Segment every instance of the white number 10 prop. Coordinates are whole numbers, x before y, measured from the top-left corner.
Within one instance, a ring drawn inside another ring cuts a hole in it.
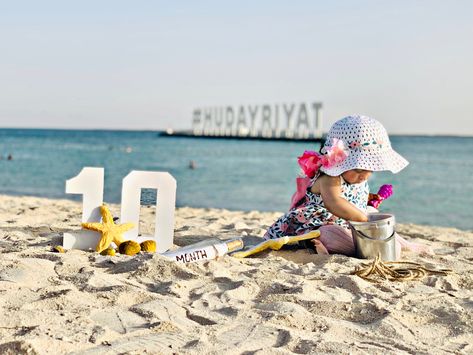
[[[155,239],[157,246],[157,252],[161,253],[166,251],[173,245],[175,200],[176,194],[176,180],[168,172],[131,171],[123,180],[122,187],[121,212],[120,223],[134,223],[136,227],[123,235],[125,240],[135,240],[139,242],[144,240]],[[83,194],[82,222],[100,222],[100,207],[103,202],[104,168],[97,168],[85,167],[77,176],[66,181],[66,193]],[[142,188],[157,188],[155,230],[155,236],[138,236],[139,230],[140,200]],[[82,230],[71,233],[64,233],[63,246],[68,249],[74,248],[86,250],[95,247],[100,237],[99,233],[87,230]]]
[[[73,178],[66,181],[66,193],[71,194],[83,194],[82,217],[82,222],[97,222],[101,220],[100,207],[103,202],[104,178],[104,168],[95,168],[85,167],[78,175]]]

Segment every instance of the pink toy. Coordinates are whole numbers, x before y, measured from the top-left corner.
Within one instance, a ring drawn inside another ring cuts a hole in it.
[[[369,196],[368,205],[375,207],[373,208],[378,208],[381,203],[386,199],[393,195],[393,189],[392,185],[387,184],[381,186],[377,194],[370,194]]]

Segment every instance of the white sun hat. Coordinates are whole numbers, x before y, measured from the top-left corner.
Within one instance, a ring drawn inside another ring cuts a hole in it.
[[[366,116],[358,115],[353,115],[341,119],[334,123],[328,132],[322,153],[326,152],[336,141],[342,141],[348,154],[344,160],[334,165],[327,167],[322,166],[320,170],[330,176],[337,176],[349,170],[356,169],[360,169],[372,171],[390,171],[396,174],[408,165],[408,161],[392,149],[387,132],[381,123],[374,119]]]

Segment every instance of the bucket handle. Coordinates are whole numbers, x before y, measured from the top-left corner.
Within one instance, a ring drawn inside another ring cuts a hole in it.
[[[359,234],[364,237],[371,240],[386,240],[392,238],[393,236],[396,232],[394,229],[393,233],[389,237],[382,239],[373,238],[367,235],[362,232],[357,230],[350,224],[350,228],[352,229],[352,234]]]

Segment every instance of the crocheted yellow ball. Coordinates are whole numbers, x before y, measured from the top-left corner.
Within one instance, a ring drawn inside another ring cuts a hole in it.
[[[129,240],[124,242],[119,245],[119,252],[122,254],[124,254],[132,256],[140,252],[141,250],[140,244],[134,241]]]
[[[152,253],[156,252],[156,242],[153,240],[146,240],[140,244],[141,250],[142,251],[150,253]]]
[[[115,256],[116,252],[114,248],[108,247],[110,248],[105,249],[99,253],[102,255],[107,256]]]

